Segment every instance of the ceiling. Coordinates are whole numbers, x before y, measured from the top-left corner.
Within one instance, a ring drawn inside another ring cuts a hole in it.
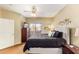
[[[28,11],[32,11],[32,6],[35,6],[37,9],[36,15],[38,15],[35,17],[54,17],[60,10],[64,8],[65,4],[34,4],[36,5],[32,4],[0,4],[0,7],[13,11],[21,14],[26,17],[32,17],[31,14],[31,13],[33,13]],[[28,12],[25,12],[26,11]]]

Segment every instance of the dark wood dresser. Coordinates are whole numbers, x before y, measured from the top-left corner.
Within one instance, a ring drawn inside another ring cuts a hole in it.
[[[79,47],[73,45],[73,47],[72,47],[69,45],[63,45],[63,54],[79,54]]]
[[[22,28],[21,31],[22,36],[21,34],[22,37],[22,42],[26,42],[27,38],[27,28]]]

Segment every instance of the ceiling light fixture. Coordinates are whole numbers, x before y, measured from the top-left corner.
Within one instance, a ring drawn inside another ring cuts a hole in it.
[[[37,10],[36,6],[32,6],[31,11],[24,10],[26,11],[23,12],[31,12],[31,16],[34,17],[36,17]]]
[[[34,13],[32,13],[31,16],[36,17],[36,14]]]
[[[32,14],[31,14],[34,18],[36,15],[37,10],[36,6],[32,6]]]

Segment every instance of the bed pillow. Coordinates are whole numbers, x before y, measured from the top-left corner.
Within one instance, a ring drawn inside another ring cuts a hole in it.
[[[63,36],[63,32],[55,31],[54,35],[52,36],[58,38],[62,38]]]
[[[52,32],[51,36],[53,37],[55,33],[56,32]]]

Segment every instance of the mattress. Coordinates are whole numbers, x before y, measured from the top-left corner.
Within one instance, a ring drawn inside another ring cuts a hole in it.
[[[29,48],[31,49],[27,51],[29,52],[26,51],[26,53],[31,54],[62,54],[62,48]]]

